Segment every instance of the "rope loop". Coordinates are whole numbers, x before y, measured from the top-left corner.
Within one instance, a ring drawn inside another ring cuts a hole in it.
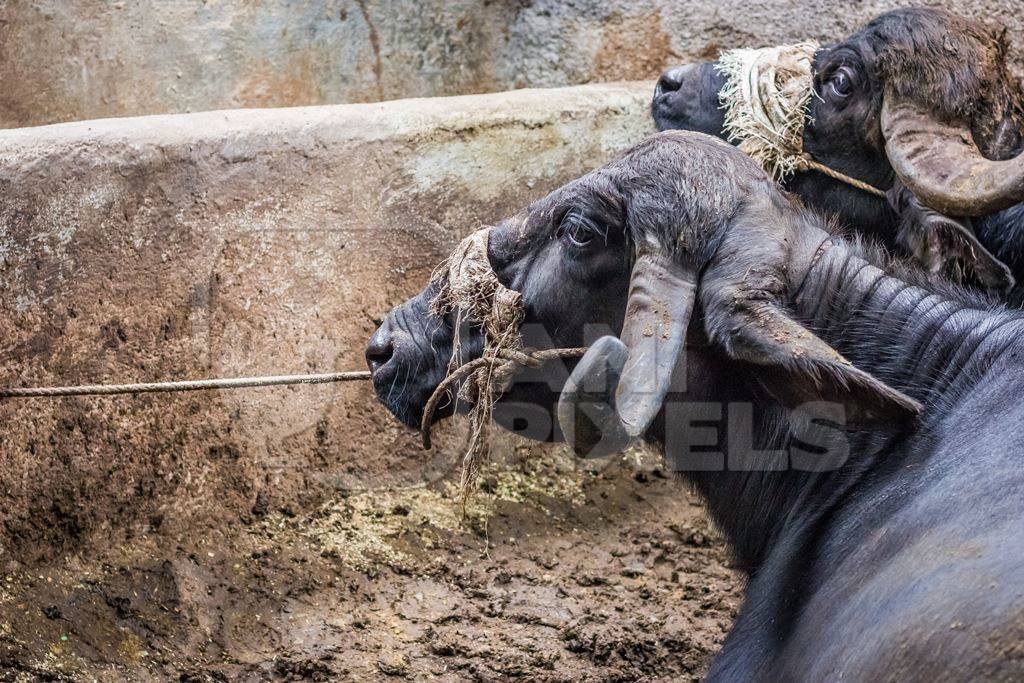
[[[452,370],[448,375],[436,388],[428,400],[424,408],[421,421],[421,432],[423,448],[428,450],[432,447],[431,434],[433,419],[441,399],[447,395],[450,387],[457,382],[465,379],[483,367],[491,371],[486,373],[493,383],[503,385],[522,367],[540,367],[543,363],[560,358],[578,358],[583,356],[586,351],[586,347],[558,348],[527,352],[515,350],[499,349],[490,354],[470,361]]]

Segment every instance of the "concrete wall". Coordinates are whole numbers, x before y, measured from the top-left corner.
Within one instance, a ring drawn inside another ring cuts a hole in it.
[[[814,37],[825,40],[841,37],[880,12],[909,3],[904,0],[864,0],[839,4],[830,0],[573,0],[92,0],[6,0],[0,9],[0,126],[13,127],[104,117],[236,108],[364,102],[407,97],[445,95],[654,77],[666,65],[714,56],[725,47],[779,43]],[[1024,19],[1019,0],[920,0],[912,4],[947,6],[969,16],[995,21],[1013,36],[1024,34]],[[1024,46],[1016,44],[1016,63],[1022,65]]]
[[[650,82],[361,105],[221,112],[85,122],[0,132],[0,385],[40,385],[362,369],[362,347],[382,314],[424,286],[430,272],[460,237],[600,164],[650,132],[646,103]],[[342,385],[119,397],[0,401],[0,561],[84,548],[95,542],[158,529],[200,534],[268,509],[302,509],[330,491],[421,480],[450,466],[456,441],[441,455],[419,451],[416,435],[398,425],[375,401],[368,383]]]

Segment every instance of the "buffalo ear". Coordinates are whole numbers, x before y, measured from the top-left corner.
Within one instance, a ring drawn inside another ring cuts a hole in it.
[[[813,233],[822,244],[829,236],[819,228],[808,229],[804,209],[788,201],[771,185],[749,194],[747,205],[734,217],[729,233],[702,274],[700,294],[707,336],[731,357],[764,368],[757,376],[765,379],[783,403],[795,408],[804,403],[825,401],[842,405],[847,419],[865,422],[904,420],[922,412],[922,404],[853,365],[848,359],[789,314],[782,302],[789,282],[810,264],[802,264],[798,258],[808,249],[807,236]]]
[[[632,271],[624,324],[620,338],[604,337],[591,346],[577,365],[563,389],[558,408],[559,424],[567,440],[578,454],[597,457],[621,450],[631,439],[642,435],[660,410],[671,383],[673,372],[684,350],[687,329],[696,299],[697,268],[682,255],[667,254],[653,238],[637,246],[636,258]]]
[[[900,216],[900,226],[896,238],[929,272],[942,273],[954,282],[975,281],[985,289],[997,293],[1005,294],[1013,288],[1015,281],[1010,269],[986,249],[977,239],[967,219],[959,219],[950,217],[924,206],[898,179],[886,195],[893,210]]]
[[[760,299],[743,302],[732,301],[727,313],[722,313],[723,306],[711,304],[718,314],[713,328],[729,331],[727,335],[717,335],[731,357],[764,367],[765,384],[786,406],[795,407],[805,403],[823,401],[842,405],[847,419],[852,423],[898,422],[915,417],[922,411],[922,404],[856,367],[838,352],[790,316],[776,302]],[[713,331],[709,329],[709,335],[715,338]]]

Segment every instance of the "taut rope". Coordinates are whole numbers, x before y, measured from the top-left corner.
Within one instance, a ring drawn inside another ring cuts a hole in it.
[[[463,458],[462,485],[464,501],[480,464],[489,454],[492,407],[521,367],[538,367],[545,362],[561,358],[577,358],[584,355],[586,348],[523,349],[519,331],[524,316],[521,294],[502,285],[491,267],[487,254],[489,228],[484,228],[466,237],[433,276],[439,291],[430,305],[431,312],[440,316],[454,314],[453,351],[446,376],[437,386],[425,405],[421,422],[422,443],[425,449],[431,448],[431,426],[441,399],[449,395],[453,401],[463,399],[471,403],[469,445]],[[372,379],[369,370],[333,373],[118,384],[23,388],[0,388],[0,398],[56,397],[129,394],[325,383]],[[483,351],[481,357],[462,364],[459,336],[463,322],[479,327],[483,337]],[[458,396],[451,396],[450,391],[456,382],[462,383]]]
[[[797,167],[801,170],[811,169],[822,173],[856,188],[882,198],[886,198],[888,194],[884,191],[879,189],[868,183],[844,174],[829,167],[813,160],[810,155],[805,153],[797,163]]]
[[[319,384],[349,381],[369,380],[372,375],[368,370],[331,373],[231,378],[175,381],[126,384],[102,384],[48,387],[8,388],[0,388],[0,399],[8,398],[57,397],[191,391],[197,390],[228,389],[304,384]]]

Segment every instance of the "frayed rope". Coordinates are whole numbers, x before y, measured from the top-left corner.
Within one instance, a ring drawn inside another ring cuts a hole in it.
[[[452,356],[449,365],[449,376],[462,364],[461,334],[464,324],[479,324],[483,335],[483,358],[497,358],[499,353],[519,352],[522,346],[517,332],[523,316],[521,295],[501,285],[490,266],[487,251],[490,228],[484,228],[473,233],[459,244],[452,254],[438,269],[440,288],[430,307],[432,313],[439,316],[455,314]],[[471,402],[469,443],[462,464],[461,488],[464,500],[481,464],[489,457],[491,420],[494,402],[511,377],[509,372],[497,372],[495,363],[480,363],[468,376],[455,400]],[[425,415],[424,428],[428,430],[432,415]],[[440,391],[435,391],[434,406]],[[429,435],[424,438],[425,445],[429,443]]]
[[[469,440],[463,460],[460,487],[464,503],[481,466],[490,456],[491,420],[495,403],[516,373],[524,366],[538,367],[544,361],[560,358],[582,356],[586,349],[582,348],[531,351],[523,349],[518,330],[524,318],[521,294],[502,286],[490,265],[487,250],[490,228],[482,228],[463,240],[434,273],[439,290],[429,306],[431,313],[438,316],[454,315],[453,334],[453,349],[447,376],[437,387],[425,406],[421,426],[424,448],[431,447],[430,432],[434,414],[440,401],[458,381],[464,381],[455,400],[471,404]],[[464,325],[478,325],[483,335],[483,352],[481,357],[467,363],[463,362],[460,336]]]
[[[754,49],[734,49],[721,54],[718,70],[727,80],[720,93],[720,100],[726,111],[724,128],[729,140],[754,159],[778,182],[801,167],[803,151],[802,140],[808,104],[812,95],[812,58],[820,45],[811,41],[791,45]]]

